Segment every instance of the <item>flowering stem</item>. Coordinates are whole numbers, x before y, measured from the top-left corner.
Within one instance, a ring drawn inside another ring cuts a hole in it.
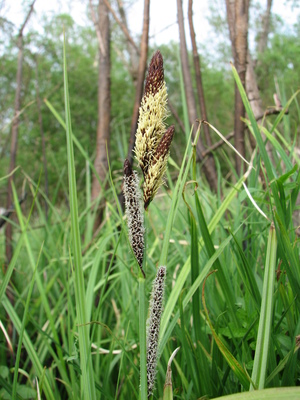
[[[146,355],[146,314],[145,291],[145,279],[140,270],[139,275],[139,330],[140,352],[140,400],[147,400],[147,378]]]

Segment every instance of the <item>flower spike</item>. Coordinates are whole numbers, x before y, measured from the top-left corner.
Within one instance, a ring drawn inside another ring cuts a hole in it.
[[[145,176],[159,142],[165,130],[165,124],[164,122],[167,116],[167,91],[164,79],[163,60],[161,53],[158,50],[153,56],[149,66],[148,73],[146,79],[144,94],[139,111],[139,118],[136,136],[135,151],[136,157],[144,175]]]
[[[134,254],[139,265],[141,271],[144,277],[146,276],[142,267],[144,255],[144,223],[143,208],[140,190],[139,187],[139,179],[136,171],[133,171],[128,159],[125,159],[124,166],[124,175],[123,190],[125,201],[125,210],[126,214],[129,233],[129,238]]]
[[[170,126],[167,130],[163,136],[154,154],[152,162],[146,174],[144,184],[144,208],[147,209],[150,203],[153,199],[159,188],[164,182],[163,177],[165,173],[167,166],[167,162],[169,155],[170,151],[170,147],[174,134],[175,130],[174,126]]]
[[[159,334],[161,317],[163,309],[163,303],[164,291],[166,272],[166,266],[162,266],[158,268],[155,280],[153,282],[153,286],[151,295],[149,308],[150,312],[149,318],[147,322],[147,375],[148,393],[148,397],[152,394],[154,386],[156,373],[156,369],[158,356],[158,350]]]
[[[174,133],[174,125],[166,130],[165,120],[167,116],[167,91],[164,79],[163,59],[161,54],[158,50],[153,56],[150,63],[146,80],[144,93],[139,112],[139,120],[136,134],[135,153],[139,164],[144,176],[144,183],[143,187],[144,195],[144,207],[146,211],[159,188],[163,183],[163,176],[166,170],[168,156],[171,143]]]

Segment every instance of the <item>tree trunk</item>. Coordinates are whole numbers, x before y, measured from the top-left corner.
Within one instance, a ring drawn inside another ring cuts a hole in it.
[[[196,37],[193,22],[193,0],[189,0],[188,13],[190,31],[193,53],[194,66],[196,78],[197,91],[198,99],[200,107],[201,117],[203,120],[208,121],[208,118],[206,108],[205,99],[202,80],[202,76],[200,62],[200,58],[198,54],[197,46],[196,41]],[[213,179],[217,184],[217,178],[215,162],[211,151],[208,156],[207,165],[211,170],[213,175],[215,175]],[[203,124],[203,128],[205,137],[206,144],[208,147],[212,147],[212,142],[210,134],[209,127],[207,124]],[[217,186],[213,187],[216,191]]]
[[[116,22],[124,33],[125,42],[130,61],[128,65],[128,68],[133,79],[134,84],[135,86],[137,81],[138,75],[138,63],[140,51],[129,32],[127,20],[122,1],[118,0],[118,8],[120,16],[119,19],[116,13],[111,6],[108,0],[104,0],[108,8]]]
[[[246,78],[247,57],[248,49],[248,42],[247,44],[248,29],[249,0],[226,0],[227,16],[234,60],[235,66],[239,75],[242,84],[245,88]],[[235,86],[235,117],[234,121],[235,145],[236,150],[245,158],[245,147],[244,132],[245,126],[241,119],[245,117],[245,109],[240,94],[236,85]],[[242,159],[236,154],[236,169],[239,174],[242,169]]]
[[[129,56],[129,61],[127,61],[127,56],[126,59],[121,55],[123,59],[124,64],[128,70],[133,80],[134,87],[136,87],[138,76],[138,70],[140,54],[140,48],[136,44],[130,34],[128,26],[127,19],[122,0],[117,0],[118,5],[118,9],[120,17],[119,17],[110,4],[109,0],[105,0],[105,3],[110,11],[115,21],[120,27],[124,34],[125,45]]]
[[[39,90],[39,84],[38,63],[38,56],[36,56],[36,91],[37,107],[39,124],[40,128],[42,147],[42,152],[44,169],[45,189],[45,193],[46,197],[45,202],[45,217],[47,221],[48,219],[48,202],[47,202],[49,198],[48,179],[47,159],[46,154],[46,150],[45,137],[44,133],[42,116],[41,107],[41,102]]]
[[[270,19],[272,3],[272,0],[267,0],[267,7],[265,12],[263,16],[262,31],[259,37],[258,46],[258,54],[262,54],[265,50],[267,46],[270,26]]]
[[[108,168],[107,154],[109,150],[110,120],[110,110],[111,106],[110,93],[110,37],[109,14],[108,9],[103,0],[99,0],[98,9],[98,28],[103,45],[103,49],[102,50],[99,42],[99,63],[98,86],[98,119],[96,145],[96,156],[94,164],[99,177],[100,183],[96,176],[93,176],[92,191],[92,201],[98,198],[98,197],[106,183]]]
[[[137,127],[139,112],[139,107],[142,99],[144,82],[147,63],[147,59],[149,36],[150,0],[145,0],[144,3],[143,29],[142,34],[140,55],[138,71],[138,76],[136,90],[135,100],[132,118],[129,144],[127,158],[131,165],[133,158],[133,150],[135,143],[135,135]]]
[[[247,60],[246,85],[248,98],[256,119],[260,123],[264,114],[264,112],[255,74],[254,68],[254,64],[251,56],[248,51]],[[265,50],[267,46],[268,37],[269,31],[269,26],[270,16],[271,12],[272,0],[267,0],[267,8],[264,14],[263,21],[263,27],[262,32],[259,39],[258,46],[258,54],[262,54]]]
[[[17,45],[19,50],[18,53],[18,59],[16,81],[16,92],[15,96],[14,117],[12,126],[11,139],[10,156],[9,175],[15,168],[16,164],[17,146],[18,142],[19,120],[19,116],[21,105],[21,91],[22,79],[23,57],[23,32],[33,10],[34,4],[36,0],[34,0],[31,5],[28,13],[23,24],[20,29],[18,34],[18,38]],[[7,263],[9,263],[12,257],[13,250],[12,249],[12,226],[9,222],[6,226],[5,234],[6,246],[6,255]],[[12,187],[13,175],[11,174],[8,179],[7,198],[7,209],[10,209],[12,205]]]
[[[193,133],[196,134],[196,128],[197,112],[195,99],[193,90],[192,81],[188,60],[188,55],[186,42],[185,35],[183,14],[182,5],[182,0],[177,0],[177,5],[178,21],[180,41],[180,53],[182,70],[187,104],[190,125],[194,125]],[[203,168],[208,182],[211,189],[215,191],[217,190],[217,177],[215,167],[213,162],[212,164],[212,159],[208,158],[206,163],[203,164]],[[199,139],[196,146],[198,159],[201,161],[203,160],[203,153],[205,152],[205,148],[199,137]]]
[[[198,99],[200,107],[201,117],[204,120],[208,121],[203,87],[202,80],[202,76],[200,64],[200,58],[198,54],[197,46],[196,41],[196,37],[193,22],[193,0],[189,0],[188,10],[188,14],[190,33],[191,40],[192,44],[193,56],[194,65],[196,78],[197,91]],[[212,144],[208,125],[204,124],[203,128],[205,136],[207,146],[211,146]]]
[[[138,66],[139,62],[140,50],[133,40],[129,33],[127,19],[122,0],[117,0],[118,4],[118,8],[122,23],[122,24],[125,28],[125,29],[128,33],[129,34],[125,35],[126,39],[126,45],[130,60],[129,71],[132,77],[134,85],[136,86],[138,77]]]
[[[248,51],[247,60],[246,83],[247,95],[252,109],[255,117],[259,125],[261,123],[264,115],[264,111],[257,83],[257,81],[254,69],[254,64],[251,56]],[[258,55],[264,52],[267,46],[269,30],[271,10],[272,4],[272,0],[267,0],[267,7],[263,19],[263,27],[261,35],[259,39],[258,46]],[[273,159],[272,148],[271,144],[268,140],[266,144],[266,149],[269,156],[272,161]],[[252,147],[254,148],[256,144],[254,139],[251,133],[249,136]]]
[[[260,95],[259,90],[257,84],[254,68],[253,61],[249,52],[248,53],[247,62],[246,81],[247,95],[252,109],[255,117],[259,123],[261,122],[264,112]]]

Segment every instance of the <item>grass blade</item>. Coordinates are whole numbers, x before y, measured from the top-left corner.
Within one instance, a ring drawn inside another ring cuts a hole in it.
[[[217,399],[221,400],[287,400],[285,399],[294,400],[298,400],[300,395],[300,388],[294,387],[292,388],[276,388],[254,391],[241,393],[225,396]],[[215,398],[211,400],[216,400]]]
[[[206,305],[204,291],[205,287],[205,283],[208,276],[217,271],[211,271],[205,279],[203,284],[202,291],[202,301],[206,318],[210,327],[212,334],[219,349],[225,358],[232,370],[246,390],[249,386],[249,378],[247,374],[240,364],[227,348],[217,334],[210,320],[208,311]]]
[[[54,385],[50,380],[48,373],[45,374],[44,368],[40,362],[39,357],[36,351],[35,352],[35,347],[32,343],[29,336],[25,329],[23,332],[23,338],[22,342],[29,356],[37,375],[41,379],[45,377],[43,381],[43,387],[45,395],[48,400],[55,400],[53,389]],[[22,328],[22,324],[19,318],[10,302],[5,294],[2,300],[2,304],[10,318],[19,335]]]
[[[255,388],[260,389],[264,388],[267,369],[267,362],[268,358],[271,329],[273,314],[273,299],[275,276],[276,263],[277,245],[276,233],[274,225],[271,224],[268,241],[266,258],[264,279],[259,324],[253,370],[251,379],[253,383],[250,387],[250,391]]]
[[[81,245],[78,216],[77,193],[75,168],[71,121],[69,101],[68,81],[66,55],[66,43],[64,40],[64,87],[65,105],[66,127],[67,149],[68,165],[69,187],[69,199],[70,203],[72,247],[74,262],[75,288],[75,294],[78,326],[81,374],[81,396],[86,399],[96,400],[95,384],[91,356],[91,349],[89,335],[89,327],[86,317],[86,302],[84,280],[81,249]]]
[[[16,358],[14,369],[13,388],[12,389],[12,399],[14,400],[16,398],[17,390],[17,382],[19,366],[22,346],[23,336],[25,329],[26,324],[29,310],[29,306],[32,293],[35,281],[35,275],[39,261],[42,251],[42,247],[37,261],[35,270],[32,277],[27,297],[24,311],[23,315],[23,319],[20,330],[19,335],[19,340]]]

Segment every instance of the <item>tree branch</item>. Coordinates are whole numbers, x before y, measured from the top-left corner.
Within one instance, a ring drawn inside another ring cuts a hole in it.
[[[98,41],[99,47],[99,49],[103,56],[105,56],[105,50],[103,41],[102,37],[98,23],[94,10],[92,2],[92,0],[89,0],[89,2],[91,13],[91,17],[94,24],[95,29]]]
[[[118,17],[115,12],[112,8],[108,0],[104,0],[104,2],[111,13],[115,20],[122,30],[128,40],[136,50],[137,54],[140,54],[140,51],[133,40],[127,28]]]
[[[24,21],[24,22],[19,31],[18,36],[22,36],[23,34],[24,29],[30,17],[32,12],[33,12],[34,5],[36,0],[34,0],[31,5],[28,13]]]
[[[264,113],[264,114],[256,116],[256,121],[262,120],[263,118],[267,116],[279,114],[282,111],[283,107],[281,106],[276,105],[275,107],[269,107]],[[210,153],[222,146],[225,142],[225,141],[221,139],[205,150],[202,154],[203,158],[207,157]],[[234,137],[234,132],[235,131],[231,132],[227,135],[225,137],[228,141]],[[286,109],[285,114],[287,114],[290,112]]]

